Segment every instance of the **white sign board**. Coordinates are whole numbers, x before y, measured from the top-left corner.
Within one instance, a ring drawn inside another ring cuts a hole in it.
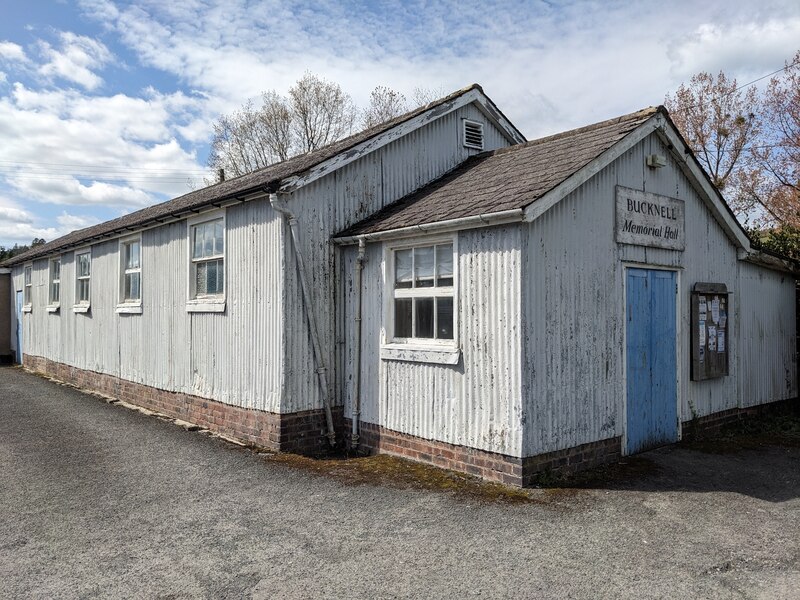
[[[677,250],[685,250],[685,234],[684,201],[628,188],[617,186],[616,203],[616,241],[620,243]]]

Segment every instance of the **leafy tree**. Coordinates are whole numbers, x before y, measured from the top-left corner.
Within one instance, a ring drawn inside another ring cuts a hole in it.
[[[800,228],[789,225],[783,225],[783,226],[771,229],[763,230],[750,230],[750,236],[755,246],[770,251],[792,258],[796,260],[800,260]]]
[[[34,238],[30,245],[22,245],[16,244],[12,247],[8,248],[0,245],[0,263],[15,256],[27,251],[31,248],[46,243],[44,239],[38,238]]]

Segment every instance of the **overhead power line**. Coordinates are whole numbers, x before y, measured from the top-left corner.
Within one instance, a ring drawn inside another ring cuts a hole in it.
[[[209,169],[187,169],[140,167],[129,167],[117,165],[90,165],[74,163],[57,163],[45,162],[23,161],[13,161],[4,159],[0,159],[0,166],[5,165],[10,165],[31,166],[36,167],[40,166],[45,167],[73,167],[88,171],[89,170],[103,170],[112,172],[125,171],[162,173],[191,173],[189,172],[207,174],[212,171]]]
[[[796,60],[789,64],[784,65],[783,67],[759,77],[753,80],[739,86],[730,91],[720,95],[717,98],[721,100],[741,90],[767,78],[778,74],[800,64],[800,60]],[[680,109],[682,112],[686,112],[692,109],[697,108],[703,105],[703,101]]]

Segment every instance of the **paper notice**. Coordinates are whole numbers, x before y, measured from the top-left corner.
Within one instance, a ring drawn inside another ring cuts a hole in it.
[[[706,340],[706,320],[699,320],[699,345],[701,348],[705,346]]]
[[[699,296],[699,310],[700,318],[701,320],[705,320],[705,316],[707,312],[707,305],[705,296]]]
[[[719,327],[723,330],[726,326],[727,320],[727,313],[725,310],[721,310],[720,315]]]
[[[715,326],[708,326],[708,347],[709,351],[715,351],[716,349],[717,335],[717,331]]]
[[[699,361],[702,362],[704,361],[705,349],[702,345],[699,350]]]
[[[717,352],[725,352],[725,332],[720,330],[717,334]]]
[[[711,302],[711,318],[712,322],[716,324],[719,322],[720,308],[720,302],[718,296],[714,296]]]

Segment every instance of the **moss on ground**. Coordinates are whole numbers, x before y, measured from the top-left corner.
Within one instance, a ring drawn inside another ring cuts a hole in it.
[[[328,477],[349,485],[377,485],[400,489],[414,489],[447,492],[464,499],[485,502],[496,502],[513,504],[530,503],[549,503],[546,499],[538,498],[531,491],[485,481],[472,476],[442,469],[433,466],[383,454],[360,457],[351,457],[341,456],[314,458],[289,453],[263,454],[265,460],[310,472],[320,476]]]

